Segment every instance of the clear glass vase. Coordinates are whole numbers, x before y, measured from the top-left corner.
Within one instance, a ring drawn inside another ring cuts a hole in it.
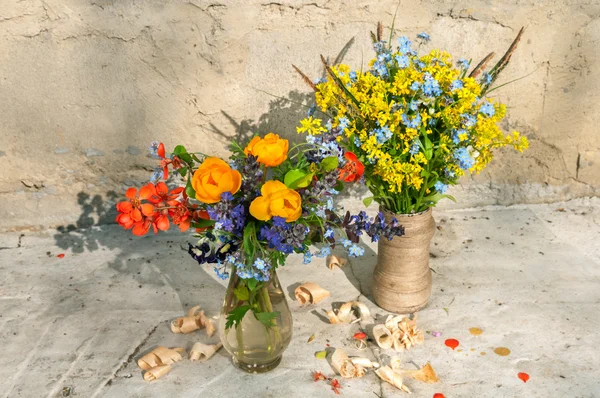
[[[260,373],[267,372],[275,368],[280,362],[283,353],[291,341],[292,331],[292,318],[285,295],[282,289],[275,270],[272,270],[270,281],[259,287],[256,296],[241,301],[233,291],[239,287],[243,288],[247,282],[233,273],[228,286],[219,321],[219,332],[223,346],[232,356],[233,364],[241,370],[251,373]],[[255,313],[251,310],[247,311],[241,322],[229,328],[226,327],[228,313],[237,308],[248,305],[252,306],[258,312],[271,313],[277,311],[278,315],[272,320],[271,326],[266,326],[257,319]]]

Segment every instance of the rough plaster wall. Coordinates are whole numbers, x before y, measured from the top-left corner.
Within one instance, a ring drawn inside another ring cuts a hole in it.
[[[109,206],[127,185],[144,183],[154,162],[145,155],[149,142],[159,139],[171,147],[178,142],[199,150],[223,155],[232,137],[245,137],[252,131],[274,131],[292,138],[297,121],[305,115],[310,95],[290,65],[295,63],[312,76],[320,76],[319,53],[334,58],[351,38],[356,38],[344,61],[357,67],[372,56],[368,32],[378,20],[390,25],[397,1],[261,1],[2,0],[0,14],[0,230],[71,223],[80,226],[113,221]],[[530,138],[531,148],[523,155],[503,152],[482,175],[466,179],[452,191],[460,201],[455,206],[547,202],[600,193],[600,136],[596,128],[600,120],[600,4],[596,1],[414,1],[402,0],[397,19],[398,34],[431,33],[434,46],[447,49],[456,55],[478,60],[491,51],[504,52],[522,25],[527,27],[525,37],[501,81],[528,76],[498,91],[496,95],[510,106],[505,130],[518,129]]]

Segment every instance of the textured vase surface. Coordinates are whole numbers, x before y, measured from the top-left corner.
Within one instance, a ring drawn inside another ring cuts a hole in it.
[[[425,307],[431,295],[432,287],[432,276],[429,264],[430,243],[435,231],[435,222],[432,215],[432,208],[423,212],[414,214],[394,214],[382,210],[388,223],[394,216],[405,229],[405,235],[389,240],[381,239],[378,244],[378,253],[377,264],[374,271],[373,294],[376,304],[387,311],[402,314],[415,312]]]

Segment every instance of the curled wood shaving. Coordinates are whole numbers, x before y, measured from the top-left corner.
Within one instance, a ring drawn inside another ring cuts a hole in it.
[[[411,393],[410,389],[404,384],[403,385],[403,380],[402,375],[394,371],[391,367],[387,366],[383,366],[374,372],[383,380],[391,384],[397,388],[401,390],[406,392]]]
[[[158,379],[166,374],[171,371],[172,367],[169,365],[160,365],[162,366],[153,367],[153,368],[146,371],[143,376],[145,381],[153,381]]]
[[[171,331],[174,333],[179,333],[186,334],[205,327],[209,338],[215,333],[215,328],[212,322],[204,313],[204,311],[200,311],[200,306],[195,306],[189,310],[187,316],[177,318],[171,322]]]
[[[367,306],[363,303],[356,301],[351,301],[343,304],[336,313],[332,310],[326,312],[331,324],[338,323],[347,323],[354,322],[352,319],[355,312],[356,312],[357,318],[355,321],[368,319],[371,317],[370,312]]]
[[[381,365],[379,363],[371,361],[370,359],[362,357],[352,357],[350,359],[354,365],[358,365],[364,368],[377,368]]]
[[[428,363],[419,370],[402,370],[401,373],[403,376],[427,383],[435,383],[439,381],[439,380],[433,368],[430,363]]]
[[[404,377],[410,378],[427,383],[435,383],[439,381],[439,380],[433,368],[429,362],[420,369],[416,370],[409,370],[401,369],[401,361],[399,357],[392,357],[389,362],[390,362],[390,367],[397,373]]]
[[[361,365],[353,363],[353,362],[344,351],[340,349],[336,349],[334,353],[331,358],[331,362],[332,366],[336,372],[345,378],[349,378],[362,377],[365,373],[364,369]]]
[[[392,334],[388,328],[382,324],[374,326],[372,332],[375,340],[380,348],[387,349],[391,348],[394,342],[394,338]]]
[[[380,347],[385,349],[390,348],[393,346],[395,351],[401,351],[408,349],[417,344],[422,344],[424,341],[424,335],[422,331],[418,330],[416,323],[416,316],[412,321],[408,317],[400,316],[391,316],[390,314],[383,325],[377,325],[373,328],[373,332],[376,342]]]
[[[186,350],[183,348],[177,348],[173,349],[161,346],[154,349],[149,353],[141,357],[138,361],[138,365],[141,369],[149,371],[153,368],[158,367],[164,365],[168,365],[182,360],[182,355],[180,354]]]
[[[214,355],[214,353],[222,347],[222,343],[212,344],[214,345],[209,345],[198,342],[196,342],[190,351],[190,360],[193,361],[199,360],[197,361],[203,362],[207,360]]]
[[[340,268],[341,268],[347,263],[347,259],[343,258],[344,257],[339,257],[335,255],[328,255],[326,259],[326,263],[329,269],[332,270],[336,266]]]
[[[321,301],[330,295],[330,292],[324,289],[315,283],[308,282],[298,286],[295,290],[295,296],[298,302],[303,305],[307,303],[311,304],[315,304]]]

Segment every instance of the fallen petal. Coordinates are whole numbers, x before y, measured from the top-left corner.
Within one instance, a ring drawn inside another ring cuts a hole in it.
[[[521,379],[525,384],[529,379],[530,378],[528,374],[523,372],[519,372],[521,373],[518,373],[518,378]]]

